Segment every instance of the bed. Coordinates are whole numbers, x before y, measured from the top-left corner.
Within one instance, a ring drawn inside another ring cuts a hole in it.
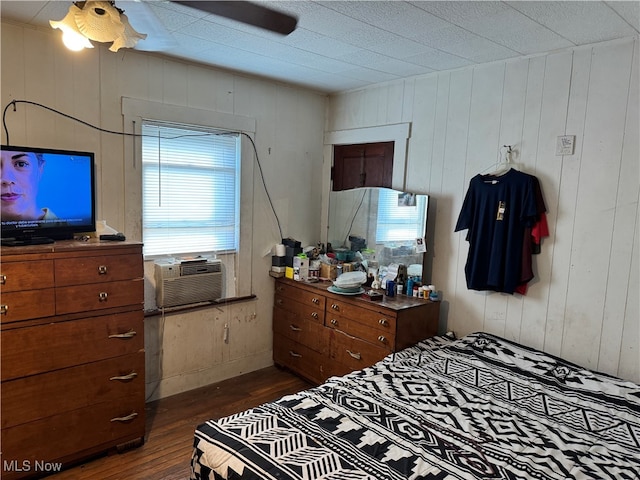
[[[247,479],[276,480],[324,479],[328,480],[473,479],[615,479],[636,480],[640,478],[640,385],[601,374],[487,333],[474,333],[459,339],[438,336],[391,355],[371,367],[340,377],[333,377],[322,385],[243,412],[197,426],[190,472],[192,480]]]

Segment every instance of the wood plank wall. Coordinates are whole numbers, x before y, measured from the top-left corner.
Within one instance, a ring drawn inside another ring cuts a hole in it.
[[[640,186],[638,37],[544,55],[493,63],[393,82],[331,96],[327,130],[334,131],[406,122],[412,122],[406,171],[406,190],[429,194],[436,205],[434,229],[432,281],[444,295],[442,327],[464,334],[482,329],[560,356],[587,367],[640,382],[640,351],[638,195]],[[547,205],[551,236],[543,241],[542,254],[535,258],[535,279],[526,296],[468,291],[463,270],[468,250],[465,233],[452,232],[470,179],[478,173],[490,172],[505,144],[514,146],[517,167],[539,177]],[[576,135],[575,154],[556,157],[556,140],[559,135]]]
[[[243,116],[256,120],[255,142],[268,190],[282,227],[282,236],[296,238],[308,245],[318,241],[321,189],[318,179],[321,174],[326,95],[284,84],[129,49],[113,53],[104,45],[77,53],[68,51],[61,43],[59,33],[49,28],[36,28],[2,21],[1,34],[1,99],[3,108],[14,99],[34,101],[108,130],[132,132],[132,124],[123,125],[122,97]],[[153,400],[229,378],[272,364],[271,324],[273,300],[273,279],[267,275],[271,265],[270,250],[282,238],[257,168],[248,190],[242,192],[242,223],[248,234],[240,241],[250,243],[253,256],[235,265],[249,281],[242,284],[243,291],[257,295],[254,301],[145,318],[145,330],[147,398]],[[96,155],[98,217],[133,240],[140,240],[142,212],[140,174],[134,161],[127,161],[133,147],[118,135],[102,133],[38,107],[18,103],[16,111],[9,107],[6,118],[11,144],[94,151]],[[156,295],[149,281],[153,277],[153,267],[148,265],[146,295]],[[229,342],[224,343],[225,325],[229,330]],[[8,141],[3,130],[1,143]]]

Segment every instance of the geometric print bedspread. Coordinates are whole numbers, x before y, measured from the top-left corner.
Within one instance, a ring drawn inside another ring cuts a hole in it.
[[[340,377],[332,377],[325,384],[240,413],[200,425],[195,433],[191,480],[245,479],[274,480],[384,480],[541,479],[639,480],[640,476],[640,386],[576,366],[571,363],[487,333],[474,333],[457,340],[438,336],[390,356],[371,367]]]

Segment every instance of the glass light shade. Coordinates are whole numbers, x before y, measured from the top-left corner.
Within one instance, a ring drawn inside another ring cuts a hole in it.
[[[89,42],[87,38],[75,32],[71,31],[67,31],[63,33],[62,40],[64,44],[69,50],[76,51],[80,51],[86,48],[93,48],[93,45]]]
[[[71,50],[78,51],[84,48],[94,48],[90,40],[101,42],[112,42],[110,50],[115,52],[124,47],[133,48],[140,39],[145,39],[147,35],[139,33],[132,28],[126,16],[122,13],[109,2],[105,1],[85,1],[82,9],[75,4],[71,5],[67,14],[61,21],[50,21],[50,25],[54,28],[60,29],[63,33],[63,43]]]
[[[75,12],[80,10],[77,6],[71,5],[68,13],[61,21],[49,21],[50,25],[55,29],[60,29],[63,33],[63,42],[68,49],[75,51],[79,51],[85,48],[94,48],[91,43],[78,29],[75,22]]]

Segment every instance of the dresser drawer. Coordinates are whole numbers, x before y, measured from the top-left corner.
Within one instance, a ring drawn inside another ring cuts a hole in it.
[[[65,286],[108,282],[139,278],[143,277],[143,265],[138,254],[128,254],[124,255],[106,255],[91,257],[84,257],[60,259],[55,260],[55,277],[57,287]]]
[[[0,323],[7,323],[36,318],[47,317],[55,315],[55,294],[53,288],[38,290],[29,290],[17,292],[7,292],[2,291],[0,298]]]
[[[295,342],[305,345],[309,348],[323,354],[328,354],[328,346],[326,334],[326,327],[315,321],[311,321],[300,317],[296,314],[274,306],[273,315],[273,333],[286,337]]]
[[[144,290],[143,278],[140,279],[119,281],[62,287],[56,288],[56,311],[57,315],[70,313],[94,311],[102,309],[138,304],[142,308],[141,298],[143,298]]]
[[[105,359],[138,352],[144,350],[143,313],[139,311],[72,321],[52,323],[45,325],[5,330],[0,337],[1,347],[1,375],[3,381]]]
[[[325,309],[325,304],[326,298],[322,295],[279,282],[277,283],[275,288],[276,298],[280,298],[284,301],[291,299],[310,307],[314,307],[323,312]]]
[[[54,371],[40,375],[26,377],[2,383],[2,398],[1,415],[2,429],[26,423],[98,403],[116,401],[120,398],[128,396],[135,396],[144,403],[145,386],[144,379],[144,352],[137,353]]]
[[[345,316],[337,315],[332,315],[327,312],[326,324],[330,327],[341,331],[351,336],[360,338],[378,346],[383,348],[392,349],[395,344],[395,332],[389,330],[383,331],[376,329],[371,325],[367,325],[353,320]]]
[[[35,261],[15,262],[0,262],[0,288],[3,295],[9,292],[38,289],[43,289],[53,287],[54,283],[54,265],[53,260],[39,260]]]
[[[310,305],[307,303],[301,303],[288,297],[283,296],[276,294],[274,302],[274,307],[293,313],[298,318],[316,322],[322,325],[324,322],[324,309],[314,305]]]
[[[359,370],[375,363],[391,353],[390,349],[372,344],[361,339],[350,336],[340,331],[331,329],[330,332],[330,355],[331,359],[343,365],[347,366],[352,370]]]
[[[396,330],[396,318],[391,312],[384,313],[368,309],[330,298],[328,297],[326,307],[326,320],[325,325],[332,326],[330,322],[337,315],[346,318],[364,325],[368,328],[373,328],[380,331],[384,334],[389,335]]]
[[[286,337],[274,333],[273,359],[275,363],[288,368],[309,380],[320,385],[327,378],[324,365],[328,357],[317,352]]]
[[[145,431],[145,423],[144,406],[138,397],[125,397],[111,402],[105,402],[75,410],[14,427],[3,429],[1,435],[3,465],[16,460],[20,466],[24,460],[34,467],[36,461],[43,463],[59,461],[84,451],[97,451],[97,447],[107,448],[144,437]],[[3,474],[2,478],[17,478],[25,474],[12,476]]]

